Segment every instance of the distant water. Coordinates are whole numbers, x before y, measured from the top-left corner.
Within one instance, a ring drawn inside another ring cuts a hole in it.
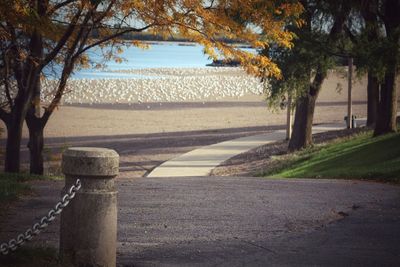
[[[119,55],[126,60],[121,63],[117,63],[114,61],[110,61],[106,63],[106,69],[82,69],[75,72],[71,78],[78,79],[126,78],[155,78],[154,76],[148,77],[139,74],[121,73],[115,73],[114,70],[125,70],[149,68],[190,68],[203,67],[212,62],[208,55],[203,53],[203,47],[199,45],[183,44],[164,42],[151,45],[149,49],[143,49],[135,47],[131,47],[125,48],[123,53]],[[89,51],[89,56],[93,61],[98,62],[102,61],[103,57],[99,51],[100,50]],[[52,76],[57,77],[57,74]],[[245,49],[250,51],[252,49]]]
[[[162,43],[151,45],[149,49],[143,49],[135,47],[131,47],[125,48],[124,52],[119,55],[127,61],[121,63],[117,63],[114,61],[110,61],[106,63],[108,69],[104,70],[92,69],[83,69],[73,74],[73,78],[77,79],[88,78],[96,79],[105,78],[127,78],[144,77],[140,75],[124,73],[114,73],[106,70],[126,70],[149,68],[181,68],[204,67],[213,61],[208,56],[203,53],[203,47],[198,45],[180,45],[177,43]],[[90,52],[90,58],[97,62],[102,60],[101,54],[97,52]]]

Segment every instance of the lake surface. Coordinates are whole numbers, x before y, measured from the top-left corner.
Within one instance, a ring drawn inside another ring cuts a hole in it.
[[[206,67],[206,64],[212,63],[212,61],[208,55],[204,54],[202,46],[188,43],[160,42],[162,43],[152,44],[149,49],[143,49],[132,46],[124,49],[124,52],[118,56],[120,56],[126,60],[121,63],[117,63],[113,61],[106,62],[106,69],[83,69],[76,71],[72,76],[73,79],[95,79],[144,78],[157,78],[153,76],[149,77],[138,74],[126,73],[121,72],[117,73],[113,71],[124,70],[155,68],[191,68]],[[91,61],[104,63],[102,54],[99,49],[88,52]],[[56,79],[59,74],[56,67],[55,69],[55,73],[48,75]],[[255,49],[248,49],[244,48],[243,50],[255,52]]]
[[[106,70],[93,69],[83,69],[74,73],[73,78],[77,79],[88,78],[96,79],[103,78],[125,78],[144,77],[140,75],[125,73],[117,73],[111,72],[117,70],[125,70],[151,68],[184,68],[203,67],[212,62],[208,55],[203,54],[203,47],[199,45],[192,45],[173,43],[152,44],[149,49],[143,49],[135,47],[127,47],[120,56],[126,60],[120,64],[113,61],[106,62],[107,68]],[[102,57],[101,53],[95,51],[89,53],[90,58],[96,62],[102,61]]]

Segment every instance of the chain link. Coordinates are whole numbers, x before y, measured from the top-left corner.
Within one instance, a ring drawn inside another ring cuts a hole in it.
[[[33,236],[37,235],[47,227],[62,211],[70,202],[74,198],[76,193],[81,187],[81,182],[78,178],[73,186],[71,186],[67,193],[63,196],[62,200],[57,203],[54,208],[49,211],[47,215],[43,216],[39,222],[34,224],[31,228],[28,228],[25,232],[18,235],[16,239],[12,239],[7,243],[2,243],[0,246],[0,250],[1,254],[6,255],[11,251],[15,251],[15,250],[26,242],[32,240]]]

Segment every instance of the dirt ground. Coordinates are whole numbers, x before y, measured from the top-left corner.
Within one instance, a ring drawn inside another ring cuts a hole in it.
[[[268,109],[264,101],[264,96],[252,95],[246,95],[240,98],[227,98],[214,102],[191,102],[187,103],[179,102],[144,103],[131,105],[123,104],[106,104],[63,106],[52,116],[46,128],[46,137],[98,136],[174,132],[245,127],[279,125],[284,124],[286,112],[274,112]],[[343,89],[340,93],[335,90],[339,82],[346,89],[346,80],[337,74],[332,74],[325,82],[318,100],[319,105],[316,110],[315,122],[342,121],[346,113],[347,90]],[[361,116],[366,116],[366,80],[355,81],[353,90],[354,114]],[[28,136],[25,130],[24,136]]]
[[[139,134],[218,129],[259,126],[281,125],[285,123],[286,111],[272,111],[267,108],[262,95],[248,95],[238,98],[226,98],[216,101],[183,102],[135,103],[129,105],[125,103],[115,104],[111,103],[95,104],[76,104],[60,106],[55,112],[48,123],[45,130],[45,136],[49,138],[55,137],[59,138],[120,135],[129,134]],[[342,121],[347,109],[345,104],[347,100],[347,81],[340,74],[332,73],[325,82],[318,100],[318,105],[315,114],[315,122]],[[354,82],[353,88],[354,114],[361,116],[366,116],[366,83],[365,78]],[[338,93],[337,88],[338,83],[342,84],[343,90]],[[28,137],[25,127],[23,136]]]
[[[264,96],[248,94],[240,98],[226,98],[216,101],[182,102],[136,103],[131,105],[124,103],[79,104],[63,105],[54,113],[45,129],[45,154],[47,173],[51,174],[59,172],[60,152],[67,147],[78,146],[100,146],[115,149],[121,156],[121,177],[128,177],[142,176],[162,162],[198,147],[238,137],[259,133],[273,129],[284,127],[286,119],[286,111],[268,109],[265,103]],[[332,73],[325,82],[319,98],[315,114],[315,123],[328,122],[342,122],[347,110],[347,89],[337,92],[337,84],[341,83],[345,89],[347,80],[337,73]],[[364,79],[354,81],[353,90],[353,113],[361,117],[366,115],[366,83]],[[23,168],[27,169],[29,160],[26,146],[28,134],[25,126],[23,133],[22,158]],[[3,136],[0,145],[5,145]]]

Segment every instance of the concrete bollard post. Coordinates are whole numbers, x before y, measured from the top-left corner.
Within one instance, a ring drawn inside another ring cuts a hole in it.
[[[114,181],[119,169],[119,155],[113,150],[101,148],[79,147],[67,149],[63,154],[62,161],[62,170],[66,177],[64,190],[64,194],[76,180],[80,178],[82,186],[74,198],[64,210],[61,215],[60,238],[60,257],[70,259],[75,266],[96,266],[107,267],[116,266],[117,219],[117,192],[115,188]]]

